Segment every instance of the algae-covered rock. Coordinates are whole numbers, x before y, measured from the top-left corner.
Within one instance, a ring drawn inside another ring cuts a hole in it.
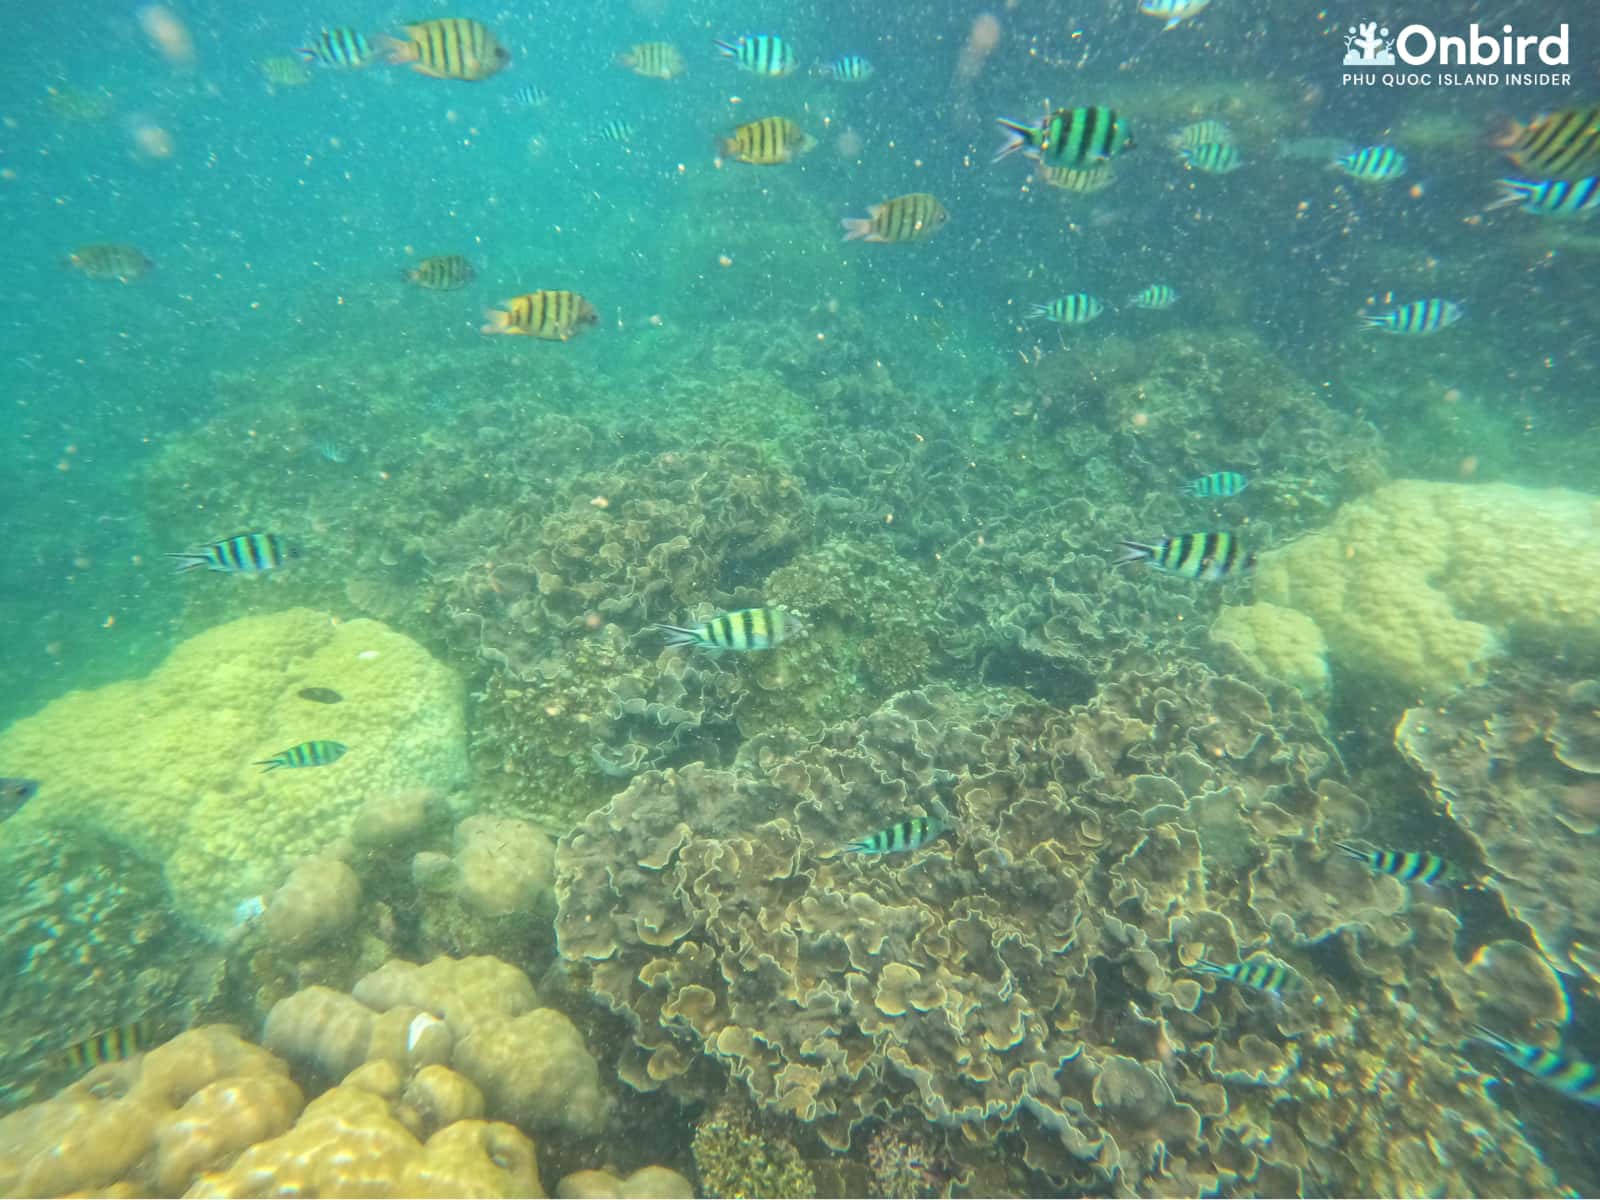
[[[176,909],[189,920],[215,933],[230,926],[237,901],[276,888],[290,863],[347,834],[354,814],[368,799],[416,786],[448,789],[460,784],[466,771],[461,687],[454,674],[411,640],[369,619],[343,623],[311,609],[293,609],[222,625],[181,643],[148,677],[65,696],[0,734],[0,759],[44,781],[40,793],[4,829],[12,837],[35,824],[90,829],[163,867]],[[342,742],[349,752],[325,767],[264,771],[258,763],[290,747],[315,738]],[[308,686],[331,688],[344,698],[337,704],[314,703],[297,694]]]

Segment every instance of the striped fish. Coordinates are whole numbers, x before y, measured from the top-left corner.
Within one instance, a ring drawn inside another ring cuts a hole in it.
[[[274,55],[261,60],[258,65],[261,74],[268,83],[276,87],[294,87],[310,83],[311,75],[305,60],[287,55]]]
[[[867,836],[850,841],[843,848],[845,852],[879,855],[915,850],[929,843],[946,831],[947,826],[936,817],[920,816],[907,819]]]
[[[298,52],[304,62],[314,62],[326,67],[346,69],[358,69],[369,65],[373,57],[373,48],[365,35],[353,29],[342,27],[322,30],[309,46],[300,48]]]
[[[1191,148],[1204,144],[1232,144],[1234,137],[1231,128],[1224,123],[1214,119],[1206,119],[1186,125],[1169,137],[1169,145],[1176,150]]]
[[[775,77],[787,76],[796,69],[798,61],[794,51],[782,37],[762,34],[742,36],[734,42],[713,40],[722,56],[733,59],[741,70],[764,76]]]
[[[68,255],[66,265],[92,279],[101,280],[114,280],[125,283],[141,277],[155,266],[137,247],[121,244],[92,244],[79,247]]]
[[[1130,307],[1147,310],[1163,310],[1171,307],[1178,302],[1178,292],[1169,285],[1157,283],[1149,285],[1128,300]]]
[[[1461,882],[1461,872],[1451,863],[1431,853],[1416,851],[1365,850],[1348,843],[1334,842],[1337,849],[1375,871],[1392,876],[1405,882],[1418,882],[1426,884],[1451,884]]]
[[[1071,167],[1054,167],[1041,163],[1038,168],[1038,173],[1048,186],[1080,194],[1092,194],[1110,187],[1115,179],[1114,170],[1108,162],[1081,168]]]
[[[1264,956],[1260,956],[1230,964],[1220,964],[1201,958],[1189,968],[1194,971],[1228,979],[1236,984],[1277,996],[1282,996],[1298,989],[1304,981],[1297,971],[1285,964]]]
[[[845,231],[844,241],[861,240],[880,243],[905,243],[927,238],[949,221],[949,214],[935,197],[927,193],[913,193],[891,199],[881,204],[869,207],[867,218],[847,218],[840,221]]]
[[[1076,108],[1054,110],[1035,126],[999,117],[997,121],[1007,132],[1007,140],[993,158],[997,161],[1019,151],[1048,165],[1082,167],[1106,161],[1134,145],[1129,125],[1113,109],[1103,106],[1084,106]]]
[[[684,57],[674,44],[663,42],[648,42],[634,45],[617,57],[616,63],[643,77],[665,80],[670,80],[684,73],[686,66]]]
[[[1207,7],[1211,0],[1140,0],[1139,11],[1144,14],[1157,17],[1165,20],[1164,28],[1169,29],[1184,21],[1197,15]]]
[[[722,155],[733,160],[754,165],[776,165],[786,163],[814,148],[817,141],[791,120],[781,117],[766,117],[737,127],[729,137],[720,141],[720,151]]]
[[[508,108],[533,109],[541,108],[549,103],[550,96],[543,88],[532,84],[524,84],[511,92],[505,103]]]
[[[476,275],[467,258],[458,254],[427,257],[421,260],[415,268],[403,271],[403,276],[406,281],[424,289],[446,291],[457,290],[467,285]]]
[[[143,1051],[151,1045],[154,1035],[154,1027],[151,1020],[145,1018],[98,1032],[67,1047],[63,1053],[63,1066],[79,1071],[105,1063],[122,1061]]]
[[[1426,335],[1435,333],[1459,321],[1464,314],[1462,306],[1455,302],[1438,298],[1411,302],[1375,316],[1362,315],[1366,328],[1379,329],[1387,333],[1403,335]]]
[[[276,533],[250,532],[235,535],[188,552],[169,552],[164,556],[176,560],[176,571],[180,573],[202,568],[221,573],[257,574],[282,567],[295,553]]]
[[[1074,293],[1043,304],[1034,304],[1027,314],[1028,319],[1044,319],[1055,323],[1071,325],[1085,324],[1095,319],[1104,312],[1104,304],[1099,298],[1087,293]]]
[[[434,78],[467,81],[481,81],[497,73],[509,63],[511,56],[486,26],[471,18],[451,17],[434,19],[403,25],[404,38],[385,38],[389,62],[393,64],[411,64],[418,73]]]
[[[1182,490],[1187,495],[1197,498],[1230,498],[1242,492],[1249,485],[1246,477],[1235,471],[1217,471],[1199,477],[1186,484]]]
[[[682,627],[659,623],[652,626],[666,634],[666,646],[690,645],[709,650],[755,651],[773,648],[801,631],[800,623],[794,616],[778,608],[763,607],[729,612],[712,618],[695,627]]]
[[[625,145],[631,141],[634,135],[633,127],[624,119],[609,119],[599,125],[596,132],[601,139],[619,145]]]
[[[875,69],[870,61],[860,55],[843,55],[822,67],[822,73],[839,82],[860,83],[869,80],[875,73]]]
[[[1549,1087],[1583,1103],[1600,1107],[1600,1068],[1580,1058],[1505,1037],[1481,1025],[1474,1024],[1475,1037],[1494,1048],[1505,1058]]]
[[[327,461],[339,465],[348,463],[350,451],[343,445],[332,440],[323,440],[317,444],[317,450],[321,457]]]
[[[1117,562],[1145,561],[1158,570],[1190,579],[1208,582],[1221,581],[1236,573],[1243,574],[1255,569],[1255,555],[1245,550],[1240,540],[1228,532],[1206,532],[1176,535],[1154,544],[1145,544],[1129,541],[1122,541],[1123,553]]]
[[[1180,151],[1180,156],[1189,167],[1210,174],[1228,174],[1238,169],[1245,164],[1236,147],[1230,143],[1203,143]]]
[[[325,766],[336,762],[347,753],[348,747],[340,742],[328,740],[312,740],[295,745],[265,760],[258,760],[251,764],[265,767],[264,773],[283,768],[294,769]]]
[[[1540,116],[1526,126],[1513,124],[1509,133],[1498,142],[1519,167],[1549,176],[1561,176],[1578,173],[1600,162],[1600,105],[1571,108]]]
[[[570,340],[583,326],[599,322],[597,312],[584,297],[572,291],[547,289],[521,295],[505,301],[500,309],[489,310],[486,314],[489,323],[482,327],[482,333],[531,336],[545,340]]]
[[[1407,168],[1407,159],[1403,152],[1390,145],[1375,145],[1360,148],[1333,160],[1330,166],[1340,170],[1351,177],[1364,182],[1381,182],[1396,179],[1404,175]]]
[[[1569,217],[1588,217],[1600,210],[1600,176],[1590,176],[1574,181],[1562,180],[1530,181],[1504,177],[1498,181],[1503,195],[1488,208],[1493,209],[1515,204],[1520,206],[1522,211],[1544,216]]]

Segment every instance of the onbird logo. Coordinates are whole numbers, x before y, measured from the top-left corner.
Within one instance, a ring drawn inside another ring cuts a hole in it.
[[[1396,65],[1393,40],[1389,36],[1389,29],[1385,27],[1380,29],[1377,21],[1365,21],[1349,27],[1345,38],[1346,52],[1343,62],[1347,66],[1371,67]]]

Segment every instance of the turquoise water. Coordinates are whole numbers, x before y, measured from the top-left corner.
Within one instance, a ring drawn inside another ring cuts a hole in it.
[[[95,1032],[148,1020],[150,1042],[223,1021],[259,1042],[272,1005],[310,983],[346,993],[386,959],[490,954],[521,970],[590,1047],[604,1122],[558,1119],[478,1074],[490,1115],[536,1138],[545,1188],[573,1170],[669,1165],[701,1189],[823,1194],[1541,1192],[1600,1187],[1585,1106],[1471,1040],[1471,1023],[1597,1063],[1594,739],[1595,224],[1487,208],[1513,165],[1491,141],[1507,121],[1595,100],[1580,66],[1567,86],[1362,87],[1341,82],[1346,11],[1268,17],[1223,0],[1168,32],[1134,5],[856,8],[633,3],[456,11],[62,7],[21,17],[0,93],[11,303],[0,329],[0,429],[10,446],[0,618],[12,666],[0,708],[0,775],[39,779],[39,795],[0,830],[9,878],[0,1055],[10,1110],[72,1084],[59,1052]],[[337,22],[376,36],[406,17],[481,19],[513,56],[483,82],[442,81],[384,63],[269,86],[260,65]],[[1085,196],[1047,187],[1020,156],[993,163],[1000,116],[1031,120],[1046,104],[1114,106],[1134,128],[1110,188]],[[348,860],[361,900],[311,948],[250,916],[308,854]],[[799,614],[805,633],[767,651],[664,653],[652,627],[770,605]],[[1119,543],[1222,530],[1261,558],[1220,584],[1115,565]],[[581,292],[600,318],[568,341],[483,337],[484,310],[541,287]],[[298,557],[264,579],[172,571],[164,556],[251,529],[285,537]],[[428,874],[471,875],[461,822],[477,811],[522,822],[482,854],[502,876],[552,856],[504,911]],[[913,191],[936,195],[951,221],[913,245],[841,243],[839,221]],[[763,167],[717,158],[717,139],[762,116],[788,116],[817,141],[797,162]],[[1471,886],[1441,889],[1367,875],[1332,846],[1348,840],[1459,862]],[[1270,953],[1312,982],[1298,1003],[1196,979],[1194,961]],[[272,792],[245,766],[348,719],[353,754]],[[1225,176],[1184,169],[1167,137],[1205,117],[1230,126],[1245,166]],[[1425,338],[1366,332],[1357,317],[1432,296],[1461,302],[1462,322]],[[902,856],[838,859],[836,847],[942,808],[951,832]],[[711,39],[781,32],[802,62],[787,79],[741,74]],[[1574,63],[1592,62],[1594,33],[1575,8],[1521,2],[1475,19],[1545,33],[1568,21]],[[63,260],[96,242],[135,246],[155,268],[128,281],[92,278]],[[1362,184],[1327,167],[1333,153],[1376,143],[1407,153],[1401,180]],[[426,812],[392,840],[352,841],[353,821],[420,786]],[[674,42],[687,70],[671,82],[634,76],[611,60],[642,41]],[[439,254],[464,254],[476,277],[459,292],[407,286],[401,273]],[[771,1174],[734,1177],[708,1147],[732,1130],[769,1147]],[[1082,327],[1025,320],[1029,307],[1082,291],[1108,307]],[[378,662],[436,662],[365,692],[354,649],[387,637]],[[66,1128],[64,1113],[0,1136],[19,1162]],[[344,1074],[274,1043],[308,1099]],[[1183,499],[1186,482],[1219,469],[1248,477],[1237,498]],[[183,1192],[191,1182],[108,1170],[76,1185]],[[863,84],[826,79],[812,68],[851,52],[877,68]],[[272,629],[281,657],[223,628],[295,611]],[[324,715],[289,703],[304,684],[344,694]],[[1126,303],[1152,282],[1179,293],[1165,312]],[[1449,31],[1465,20],[1440,3],[1404,15]],[[1470,652],[1431,598],[1487,634]],[[146,678],[162,688],[62,698]],[[500,1152],[496,1189],[527,1188]],[[1138,865],[1152,846],[1185,877]]]

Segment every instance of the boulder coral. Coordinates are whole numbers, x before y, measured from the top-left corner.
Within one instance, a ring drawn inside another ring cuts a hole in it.
[[[1461,1009],[1438,998],[1470,991],[1452,948],[1456,918],[1330,849],[1369,820],[1317,718],[1289,686],[1228,675],[1184,659],[1106,680],[1093,700],[1068,712],[1006,693],[911,692],[814,740],[774,733],[749,740],[732,768],[647,772],[558,844],[559,949],[579,981],[629,1025],[618,1072],[631,1087],[704,1102],[731,1076],[764,1114],[844,1150],[869,1123],[901,1116],[943,1129],[955,1174],[977,1168],[1002,1140],[1057,1187],[1140,1194],[1542,1190],[1552,1183],[1538,1156],[1453,1050],[1465,1027]],[[1311,981],[1284,1002],[1190,970],[1200,955],[1229,963],[1266,951]],[[840,852],[846,842],[902,818],[946,813],[954,831],[911,853],[878,857]],[[1483,1129],[1501,1153],[1485,1158],[1469,1129]]]
[[[40,825],[90,830],[163,867],[174,906],[185,919],[215,935],[230,928],[238,901],[276,888],[290,866],[346,834],[354,814],[369,798],[420,785],[448,789],[461,783],[466,769],[461,686],[453,674],[413,641],[372,620],[339,622],[323,612],[296,609],[231,622],[186,640],[146,678],[66,695],[0,734],[0,756],[50,784],[5,827],[8,838]],[[263,773],[258,761],[311,738],[345,742],[349,753],[329,766]],[[338,705],[309,702],[297,694],[306,686],[332,687],[344,697]]]
[[[574,1024],[556,1009],[538,1006],[535,990],[523,972],[499,960],[482,956],[461,959],[437,958],[422,966],[394,959],[358,981],[351,995],[314,985],[280,1001],[268,1016],[263,1039],[267,1046],[307,1072],[326,1079],[346,1078],[351,1072],[378,1065],[411,1076],[412,1106],[422,1124],[441,1112],[478,1110],[492,1119],[511,1121],[535,1132],[599,1133],[610,1117],[597,1063]],[[451,1075],[422,1074],[431,1066],[449,1068]]]
[[[1262,555],[1257,580],[1258,598],[1307,613],[1320,628],[1337,668],[1355,677],[1370,678],[1421,699],[1436,699],[1461,686],[1483,680],[1490,662],[1511,651],[1600,655],[1600,521],[1600,498],[1568,490],[1401,480],[1344,505],[1327,528]]]

